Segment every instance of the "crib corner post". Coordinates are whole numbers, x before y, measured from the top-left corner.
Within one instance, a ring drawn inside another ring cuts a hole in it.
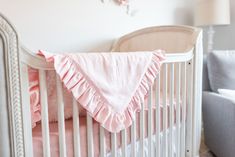
[[[203,58],[203,45],[202,36],[202,32],[201,30],[198,36],[194,51],[194,82],[193,101],[193,130],[192,144],[192,156],[195,157],[199,156],[200,142],[201,137],[202,119],[202,76]]]

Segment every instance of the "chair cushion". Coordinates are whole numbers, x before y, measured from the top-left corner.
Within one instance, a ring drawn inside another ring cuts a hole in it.
[[[218,93],[223,96],[227,98],[233,102],[235,102],[235,90],[223,89],[218,89]]]
[[[213,52],[208,54],[208,65],[207,63],[208,69],[208,74],[210,86],[212,91],[217,92],[217,91],[219,88],[226,89],[234,89],[235,91],[235,50],[233,51],[213,51]]]

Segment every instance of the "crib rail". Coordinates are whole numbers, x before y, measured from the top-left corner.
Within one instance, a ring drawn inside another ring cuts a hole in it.
[[[54,70],[54,68],[53,64],[45,61],[45,58],[42,57],[37,55],[29,50],[25,49],[27,48],[22,47],[21,50],[21,61],[25,64],[36,69],[49,70]],[[164,63],[181,62],[187,61],[191,59],[194,55],[194,48],[193,48],[188,51],[179,53],[175,53],[165,54],[166,56],[166,60],[164,60]]]

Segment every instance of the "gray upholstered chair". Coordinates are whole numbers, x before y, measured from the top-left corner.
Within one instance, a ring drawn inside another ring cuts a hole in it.
[[[218,157],[235,157],[235,103],[229,99],[217,93],[218,88],[224,88],[231,89],[235,90],[235,52],[227,51],[214,52],[206,57],[204,58],[203,81],[203,87],[202,106],[204,129],[205,139],[205,143],[212,152]]]

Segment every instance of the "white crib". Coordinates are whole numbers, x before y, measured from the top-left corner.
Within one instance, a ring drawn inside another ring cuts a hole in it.
[[[166,50],[166,59],[163,64],[161,72],[156,79],[154,85],[151,89],[148,104],[151,109],[152,105],[151,101],[156,97],[156,109],[147,111],[142,108],[139,121],[139,130],[136,131],[137,121],[134,122],[130,129],[130,137],[128,137],[127,129],[121,131],[121,147],[118,146],[117,133],[111,133],[111,152],[106,152],[106,140],[104,135],[106,131],[102,126],[99,126],[99,157],[109,156],[116,157],[120,156],[125,157],[129,156],[136,157],[142,157],[146,156],[151,157],[199,157],[199,153],[201,126],[201,93],[202,71],[202,33],[200,29],[186,26],[156,26],[139,30],[124,36],[117,41],[113,46],[112,51],[116,51],[120,52],[127,51],[152,51],[158,49]],[[31,125],[31,119],[28,86],[28,66],[39,69],[40,87],[40,98],[42,114],[41,127],[42,125],[42,133],[43,157],[52,157],[50,147],[50,137],[48,117],[48,109],[45,74],[47,70],[54,70],[53,65],[48,63],[42,58],[33,54],[20,46],[16,32],[3,16],[0,16],[0,36],[3,42],[3,52],[6,65],[5,70],[7,91],[9,96],[7,110],[9,114],[10,131],[11,156],[24,157],[33,157],[33,139]],[[58,111],[59,147],[59,157],[68,157],[67,152],[64,113],[64,107],[62,91],[62,85],[57,76],[55,79],[57,86]],[[73,156],[77,157],[81,157],[82,148],[80,147],[83,142],[80,137],[79,118],[80,118],[76,101],[73,101],[73,133]],[[95,148],[93,133],[93,119],[87,114],[86,122],[87,128],[87,157],[94,157]],[[160,96],[162,100],[162,106],[160,106]],[[127,143],[127,138],[130,138],[130,143]]]

